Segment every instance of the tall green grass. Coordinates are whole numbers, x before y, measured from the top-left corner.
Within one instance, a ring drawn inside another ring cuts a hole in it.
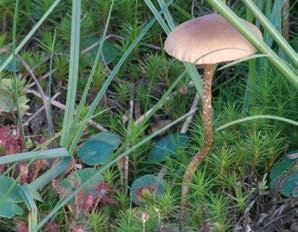
[[[19,0],[16,0],[15,7],[15,9],[13,21],[13,32],[12,51],[13,71],[13,77],[14,99],[16,107],[17,118],[18,124],[19,129],[21,132],[22,141],[26,150],[27,150],[26,142],[23,125],[22,124],[22,120],[20,110],[18,93],[17,74],[16,67],[17,63],[16,52],[16,37],[17,31],[16,33],[18,15],[19,11]]]
[[[241,21],[233,11],[225,4],[219,0],[207,0],[208,3],[216,10],[233,26],[250,42],[256,47],[258,51],[268,56],[267,58],[276,69],[297,89],[298,87],[298,78],[292,66],[286,61],[282,59],[263,41],[257,38],[252,31],[246,28]],[[250,9],[255,17],[260,20],[265,30],[268,30],[271,35],[274,35],[274,39],[277,40],[278,44],[282,47],[292,60],[293,64],[297,67],[297,55],[290,46],[274,28],[274,27],[258,9],[255,5],[251,0],[244,0],[245,4],[250,7]]]
[[[67,94],[66,105],[64,113],[64,117],[62,133],[60,143],[61,146],[67,146],[67,140],[69,139],[70,133],[69,125],[73,125],[72,124],[74,120],[75,104],[77,89],[78,76],[80,51],[80,36],[81,14],[81,0],[72,0],[72,15],[71,38],[70,54],[69,69],[69,73],[67,90]]]
[[[62,0],[55,0],[55,1],[42,17],[39,20],[25,37],[16,48],[15,51],[16,54],[18,54],[21,50],[28,42],[36,32],[41,26],[48,17],[51,14],[61,1]],[[3,71],[7,66],[13,59],[13,54],[11,54],[0,67],[0,73],[4,72]]]

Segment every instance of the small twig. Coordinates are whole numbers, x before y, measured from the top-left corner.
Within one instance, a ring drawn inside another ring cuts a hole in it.
[[[47,100],[45,98],[45,94],[40,84],[39,83],[39,82],[34,73],[31,69],[30,67],[23,58],[19,55],[17,55],[20,61],[32,78],[34,80],[35,84],[36,85],[42,99],[44,107],[45,113],[46,113],[47,121],[49,121],[49,114],[47,106],[48,104],[47,105]]]
[[[106,128],[101,125],[97,123],[92,120],[89,120],[88,123],[89,125],[99,130],[105,132],[103,131],[108,131]]]
[[[193,118],[194,114],[192,114],[188,116],[185,121],[180,131],[180,133],[185,133],[187,132],[191,122]],[[199,100],[199,95],[197,92],[195,96],[192,104],[190,110],[191,111],[197,108],[197,107]]]
[[[49,77],[49,75],[53,74],[56,70],[57,69],[53,69],[38,79],[43,80]],[[36,85],[36,82],[35,81],[26,86],[27,89],[28,87],[28,89]]]
[[[44,110],[44,106],[43,106],[40,108],[27,120],[26,121],[24,124],[24,126],[28,126],[29,124],[33,119],[34,118],[40,113]],[[60,94],[59,92],[57,93],[51,98],[51,102],[57,98]]]
[[[93,127],[101,131],[109,131],[106,128],[101,125],[97,123],[92,120],[88,120],[88,124]],[[65,105],[55,100],[51,100],[51,104],[56,107],[62,110],[65,110]],[[41,98],[41,95],[36,91],[30,89],[26,89],[25,92],[25,93],[32,94],[40,98]],[[48,96],[45,96],[45,98],[48,102]]]
[[[80,52],[83,54],[87,53],[99,45],[100,41],[98,41],[94,43]],[[113,34],[110,34],[106,36],[106,40],[108,40],[110,38],[114,38],[120,40],[122,40],[126,38],[124,37]],[[161,47],[154,45],[146,43],[140,43],[140,44],[153,49],[157,50],[161,50]]]
[[[286,155],[288,159],[297,159],[298,157],[298,152],[292,154],[288,154]]]
[[[129,158],[130,157],[126,156],[124,158],[124,179],[125,191],[127,194],[128,179],[129,179],[128,175],[129,171]],[[131,125],[133,118],[134,105],[133,94],[133,89],[132,91],[132,96],[129,103],[130,105],[130,110],[128,128],[128,133],[132,132],[131,131]]]
[[[285,40],[289,40],[289,29],[290,25],[289,20],[289,14],[290,2],[289,0],[285,0],[284,2],[283,11],[282,9],[283,23],[283,36],[287,39]]]
[[[5,47],[4,48],[0,48],[0,53],[6,53],[10,52],[10,49]]]

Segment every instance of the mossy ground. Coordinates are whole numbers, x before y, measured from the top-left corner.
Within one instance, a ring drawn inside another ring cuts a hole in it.
[[[268,189],[267,175],[274,163],[283,158],[288,151],[298,147],[298,128],[280,121],[268,120],[255,120],[236,125],[220,131],[216,131],[212,150],[195,174],[191,185],[186,231],[243,231],[247,229],[268,231],[293,229],[295,202],[291,199],[286,199]],[[92,120],[128,140],[127,147],[134,145],[147,135],[174,120],[189,110],[196,92],[188,77],[184,78],[164,106],[146,124],[132,125],[128,131],[128,118],[131,113],[134,121],[151,108],[184,70],[183,64],[167,56],[162,48],[166,36],[159,24],[155,23],[124,64],[109,88],[97,108],[96,113],[102,112]],[[186,167],[191,158],[200,147],[203,141],[202,114],[198,109],[187,133],[190,139],[186,149],[179,150],[177,155],[166,160],[163,164],[167,168],[164,177],[166,184],[166,192],[157,200],[151,196],[140,206],[133,204],[129,196],[125,194],[117,167],[113,167],[104,173],[105,181],[113,187],[115,204],[99,205],[90,213],[76,222],[68,209],[61,210],[54,220],[61,231],[67,231],[70,224],[74,227],[80,225],[89,231],[141,231],[143,227],[141,217],[142,211],[151,215],[145,226],[146,231],[179,231],[179,208],[182,177]],[[247,62],[216,72],[213,84],[213,123],[215,129],[229,122],[245,117],[257,115],[273,115],[298,120],[298,92],[275,70],[263,59],[256,59],[258,86],[252,86],[256,102],[245,106],[245,93],[248,70]],[[71,30],[71,1],[62,1],[21,52],[19,53],[33,71],[46,94],[48,79],[51,48],[55,32],[57,36],[54,47],[52,96],[58,93],[57,102],[64,103],[66,98]],[[116,0],[108,30],[104,53],[104,59],[98,66],[87,102],[91,103],[107,76],[131,43],[139,34],[143,25],[152,15],[144,2],[136,0]],[[97,50],[89,48],[99,40],[105,25],[111,2],[110,0],[82,0],[81,47],[77,101],[81,98]],[[20,0],[20,11],[17,27],[17,40],[21,41],[31,28],[54,1],[50,0]],[[147,174],[158,174],[162,166],[149,163],[146,157],[154,141],[132,152],[129,161],[129,187],[137,177]],[[14,9],[14,1],[0,1],[0,8],[0,58],[9,55],[10,51],[1,50],[1,48],[10,48],[12,37],[12,20]],[[191,9],[197,17],[212,11],[205,2],[197,1],[192,9],[192,0],[177,0],[170,10],[177,24],[191,18]],[[31,120],[26,128],[26,135],[32,148],[41,141],[47,138],[47,119],[43,111]],[[38,205],[40,216],[44,215],[58,202],[47,187],[43,192],[45,202]],[[294,19],[297,15],[293,8],[290,12],[290,44],[297,49],[297,24]],[[52,113],[55,132],[61,131],[63,120],[63,111],[53,105]],[[27,94],[30,108],[28,112],[34,114],[43,104],[41,99],[31,94]],[[228,1],[234,11],[245,19],[245,8],[237,1]],[[26,221],[26,215],[13,220],[2,220],[8,229],[0,229],[2,231],[11,231],[16,221]],[[27,81],[27,86],[33,82],[25,68],[20,63],[19,78]],[[15,124],[12,114],[5,113],[1,116],[0,125]],[[89,127],[85,130],[84,139],[98,132],[97,128]],[[177,132],[181,129],[182,122],[169,130],[167,134]],[[11,69],[1,73],[1,78],[12,78]],[[130,110],[130,102],[134,103],[133,111]],[[27,120],[31,117],[26,115],[23,119]],[[75,162],[79,164],[79,160],[74,157]]]

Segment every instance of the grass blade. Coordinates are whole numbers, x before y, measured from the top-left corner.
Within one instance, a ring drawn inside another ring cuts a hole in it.
[[[37,213],[38,213],[36,204],[30,192],[28,184],[24,184],[22,187],[22,196],[27,207],[29,212],[28,219],[29,228],[29,232],[33,231],[33,227],[34,229],[37,225],[38,221],[37,217]]]
[[[30,31],[16,48],[15,51],[16,54],[20,53],[19,52],[31,38],[34,34],[40,27],[47,18],[53,11],[61,1],[62,0],[56,0],[46,12]],[[13,59],[13,55],[11,54],[0,67],[0,73],[4,72],[3,71],[12,60]]]
[[[50,71],[48,83],[48,139],[51,140],[52,138],[53,125],[52,118],[52,113],[51,100],[52,82],[52,72],[51,72],[53,64],[54,44],[55,46],[56,36],[56,31],[55,29],[53,41],[51,49],[50,63],[49,68]],[[52,143],[50,143],[49,146],[50,150],[52,147]]]
[[[282,117],[271,115],[259,115],[255,116],[252,116],[239,119],[228,123],[221,126],[217,128],[216,127],[216,131],[219,131],[227,128],[234,125],[244,122],[253,120],[268,119],[277,120],[285,122],[291,124],[295,126],[298,126],[298,122],[291,119],[289,119]]]
[[[230,67],[242,62],[246,61],[250,61],[254,59],[259,58],[268,57],[268,55],[262,54],[255,54],[257,55],[253,55],[239,59],[229,63],[217,69],[217,71],[222,70],[226,68]]]
[[[266,30],[267,30],[274,40],[284,51],[288,56],[296,67],[298,67],[298,58],[297,54],[293,48],[291,47],[287,41],[279,32],[270,22],[265,16],[251,0],[243,0],[243,2],[247,8],[251,11],[264,28]]]
[[[55,148],[57,149],[52,149],[43,151],[39,151],[19,153],[11,155],[1,156],[0,159],[0,165],[13,163],[17,163],[21,161],[27,161],[40,159],[38,160],[44,160],[58,158],[64,157],[68,156],[68,153],[66,149],[64,148]]]
[[[276,55],[272,50],[264,41],[257,38],[253,32],[247,28],[234,12],[225,4],[219,0],[207,0],[208,3],[215,9],[233,26],[250,42],[262,53],[268,55],[268,60],[272,63],[275,68],[281,72],[296,89],[298,88],[298,78],[294,71],[291,69],[287,63]]]
[[[66,106],[64,116],[63,126],[62,131],[61,140],[60,142],[61,146],[65,146],[69,137],[69,133],[70,129],[64,125],[71,125],[73,121],[77,86],[78,74],[79,67],[80,45],[80,33],[81,1],[79,0],[72,0],[72,19],[71,36],[70,57],[69,72],[67,92]]]
[[[92,82],[95,74],[96,73],[96,69],[98,66],[102,52],[104,42],[105,42],[107,32],[111,17],[111,15],[114,3],[114,0],[113,0],[111,4],[107,20],[105,26],[103,34],[99,44],[98,50],[96,56],[90,73],[85,87],[79,104],[75,119],[74,121],[78,123],[79,117],[83,108],[86,103],[87,96]]]
[[[13,77],[14,83],[13,81],[14,94],[14,98],[16,106],[16,112],[17,116],[18,126],[21,132],[21,135],[24,147],[25,147],[25,150],[27,150],[27,147],[25,137],[24,128],[23,128],[21,116],[19,104],[18,89],[17,79],[16,66],[16,33],[17,23],[19,8],[19,0],[16,0],[15,7],[13,22],[13,33],[12,50],[13,70]]]

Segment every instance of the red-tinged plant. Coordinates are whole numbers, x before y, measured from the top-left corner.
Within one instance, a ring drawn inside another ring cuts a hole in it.
[[[4,172],[5,168],[5,165],[0,165],[0,174]]]
[[[139,201],[143,201],[142,200],[144,197],[145,196],[148,194],[151,195],[149,194],[154,194],[156,190],[156,187],[153,185],[149,186],[151,185],[144,187],[140,187],[137,191],[137,198]]]
[[[150,217],[149,213],[145,212],[143,212],[141,216],[142,222],[145,223],[149,220]]]
[[[21,135],[19,129],[13,126],[4,126],[0,127],[0,149],[1,147],[0,151],[3,150],[4,150],[4,154],[1,155],[7,155],[16,153],[21,152],[24,150],[24,146]]]
[[[41,170],[47,166],[48,166],[48,161],[46,160],[36,160],[34,163],[34,168],[32,180],[35,180],[38,176]]]
[[[0,155],[8,155],[16,153],[21,152],[24,150],[24,146],[20,132],[18,128],[11,126],[3,126],[1,127],[0,128]],[[0,165],[0,173],[3,173],[5,170],[6,165]]]
[[[71,224],[71,232],[86,232],[86,231],[83,225],[78,225],[74,222],[72,223]]]
[[[65,190],[64,189],[60,184],[58,180],[54,179],[52,181],[52,186],[56,192],[59,196],[61,198],[63,198],[65,194]]]
[[[46,227],[46,231],[49,232],[59,232],[58,228],[55,222],[54,221],[50,221],[47,225]]]
[[[83,203],[82,210],[83,208],[84,213],[88,213],[94,204],[95,200],[95,198],[93,194],[89,193],[86,198],[84,202]]]
[[[20,163],[19,165],[18,163],[18,167],[20,175],[20,181],[22,184],[27,182],[28,180],[29,174],[29,170],[28,166],[24,163]]]
[[[109,184],[105,182],[101,182],[96,186],[95,187],[96,190],[95,195],[96,198],[99,202],[100,203],[113,205],[117,203],[113,197],[114,192],[115,194],[115,189]]]
[[[22,222],[21,223],[20,221],[16,223],[15,231],[18,232],[29,232],[29,231],[28,227],[26,223]]]

